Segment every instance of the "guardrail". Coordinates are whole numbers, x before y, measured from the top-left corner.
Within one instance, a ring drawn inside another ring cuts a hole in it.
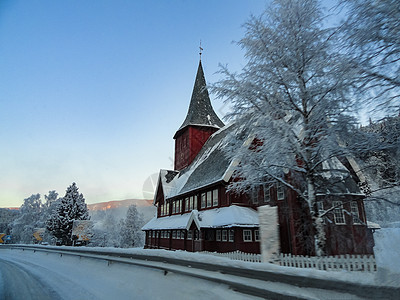
[[[187,259],[181,259],[165,256],[129,253],[96,251],[89,248],[67,248],[57,249],[57,247],[42,246],[10,245],[1,245],[0,249],[15,249],[36,251],[51,252],[57,253],[61,255],[65,254],[117,262],[121,263],[130,264],[159,269],[168,272],[182,273],[188,276],[193,276],[208,280],[210,279],[204,276],[198,276],[189,270],[185,271],[173,267],[180,266],[209,271],[219,272],[224,274],[269,282],[278,282],[305,288],[319,289],[347,293],[366,299],[396,299],[400,293],[400,287],[379,286],[367,285],[365,284],[313,277],[314,278],[263,270],[256,270],[249,268],[242,268],[226,265],[195,261]],[[283,291],[279,293],[257,288],[250,289],[246,286],[231,280],[212,279],[215,282],[226,284],[235,290],[255,296],[261,296],[270,299],[302,299],[298,295],[296,297],[285,295]]]

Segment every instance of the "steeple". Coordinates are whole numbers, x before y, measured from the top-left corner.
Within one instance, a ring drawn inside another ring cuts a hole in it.
[[[175,170],[179,171],[190,165],[205,143],[212,134],[225,125],[223,123],[218,117],[212,107],[207,88],[201,61],[200,59],[189,108],[188,112],[184,121],[177,131],[174,136],[175,142]]]
[[[175,134],[174,139],[178,135],[181,130],[190,125],[197,126],[213,127],[218,129],[224,126],[224,124],[219,118],[216,114],[212,107],[209,96],[207,88],[204,74],[201,61],[200,59],[195,81],[191,99],[187,115],[183,123]]]

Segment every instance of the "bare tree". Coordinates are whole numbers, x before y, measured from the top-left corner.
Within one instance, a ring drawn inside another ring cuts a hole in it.
[[[400,2],[397,0],[344,0],[340,3],[348,10],[346,22],[342,26],[348,54],[352,56],[352,64],[354,69],[358,71],[357,81],[358,85],[358,91],[361,91],[364,102],[367,96],[369,101],[376,107],[397,111],[400,107],[400,38]]]
[[[330,178],[342,183],[350,174],[339,160],[355,151],[364,151],[376,145],[373,139],[365,140],[365,135],[355,128],[356,121],[352,116],[353,98],[351,94],[351,86],[354,74],[350,67],[348,58],[337,50],[336,30],[322,28],[323,16],[317,0],[278,0],[273,3],[261,17],[253,17],[245,24],[246,35],[239,43],[246,52],[247,63],[241,74],[232,74],[226,67],[222,67],[221,72],[226,77],[214,85],[212,91],[218,96],[233,104],[233,112],[229,115],[237,124],[237,129],[227,147],[227,155],[240,161],[235,175],[243,180],[233,182],[231,188],[242,192],[266,183],[278,182],[295,191],[306,202],[314,229],[314,245],[317,255],[323,255],[325,246],[325,233],[322,219],[318,210],[316,197],[321,178]]]

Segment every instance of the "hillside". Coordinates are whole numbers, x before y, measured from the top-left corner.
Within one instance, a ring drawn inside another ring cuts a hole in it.
[[[87,205],[89,210],[93,211],[100,210],[105,210],[128,207],[133,204],[134,204],[138,207],[147,207],[152,206],[152,201],[154,200],[134,199],[128,199],[124,200],[120,200],[104,202],[101,202]]]
[[[122,219],[126,217],[127,210],[130,205],[135,204],[139,212],[143,214],[144,221],[147,222],[155,216],[156,208],[152,205],[153,200],[133,199],[127,199],[125,200],[120,200],[104,202],[96,203],[87,205],[89,210],[89,212],[93,221],[98,221],[103,219],[106,212],[112,215],[117,219]]]

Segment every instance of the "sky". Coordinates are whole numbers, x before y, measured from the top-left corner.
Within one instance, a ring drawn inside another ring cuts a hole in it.
[[[173,169],[174,134],[186,117],[199,60],[199,41],[203,48],[202,62],[207,82],[212,83],[221,78],[217,73],[220,64],[227,64],[231,71],[240,71],[245,64],[243,51],[235,42],[245,35],[243,25],[251,14],[260,15],[269,1],[258,0],[206,0],[200,1],[178,0],[171,1],[153,0],[146,1],[110,0],[63,1],[41,0],[0,0],[0,207],[19,207],[25,198],[37,193],[43,196],[53,189],[64,197],[66,188],[75,181],[88,203],[135,198],[151,199],[157,174],[160,169]],[[211,95],[211,100],[217,114],[223,119],[229,108]]]
[[[199,59],[199,42],[204,49],[202,59],[207,82],[218,81],[218,63],[227,64],[233,70],[240,70],[244,64],[243,51],[232,41],[238,41],[245,34],[242,25],[251,14],[260,15],[267,3],[259,0],[235,1],[230,0],[208,1],[128,1],[118,0],[72,1],[0,0],[0,139],[0,207],[19,207],[30,194],[40,193],[42,197],[53,189],[63,196],[68,185],[75,181],[88,203],[135,198],[151,198],[154,181],[149,179],[162,168],[173,169],[174,134],[186,117]],[[227,109],[222,102],[211,97],[216,112],[222,119]]]

